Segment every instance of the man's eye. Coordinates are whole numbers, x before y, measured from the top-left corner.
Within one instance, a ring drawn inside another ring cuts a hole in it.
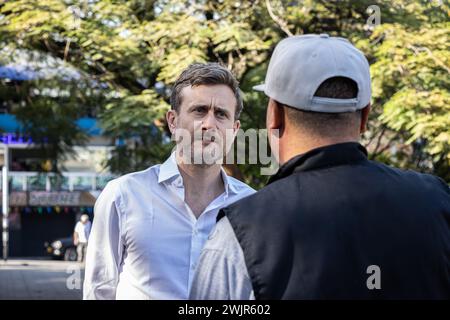
[[[217,111],[216,114],[218,117],[222,117],[222,118],[227,116],[227,114],[225,112],[221,111]]]
[[[203,107],[198,107],[194,109],[194,112],[199,113],[204,113],[205,112],[205,108]]]

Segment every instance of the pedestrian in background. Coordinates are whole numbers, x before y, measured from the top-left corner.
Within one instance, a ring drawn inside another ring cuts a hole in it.
[[[86,254],[86,250],[89,236],[91,229],[91,223],[88,215],[84,214],[80,217],[80,219],[75,226],[73,238],[74,240],[74,244],[77,248],[77,258],[79,262],[84,262]]]

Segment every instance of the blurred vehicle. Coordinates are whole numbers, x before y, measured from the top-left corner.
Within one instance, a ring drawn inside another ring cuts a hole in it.
[[[44,245],[46,252],[50,256],[55,259],[62,259],[66,261],[77,261],[77,254],[76,247],[73,243],[73,237],[68,237],[66,238],[61,238],[51,242],[45,242]]]

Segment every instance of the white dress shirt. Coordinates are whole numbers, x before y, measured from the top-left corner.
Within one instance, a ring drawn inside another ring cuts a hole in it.
[[[199,259],[197,268],[190,292],[190,299],[195,300],[254,300],[255,298],[252,284],[245,261],[243,250],[236,237],[233,229],[227,217],[223,217],[216,225],[205,244]]]
[[[212,201],[197,219],[184,200],[185,188],[173,153],[163,165],[156,165],[145,170],[125,175],[109,182],[97,200],[94,209],[94,218],[87,251],[83,299],[188,299],[190,287],[202,248],[215,224],[218,211],[222,208],[255,192],[251,187],[229,176],[222,170],[225,192]]]

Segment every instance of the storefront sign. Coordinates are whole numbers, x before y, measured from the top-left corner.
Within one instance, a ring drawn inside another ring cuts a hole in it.
[[[10,194],[9,201],[9,205],[12,206],[26,206],[27,204],[27,192],[11,192]],[[3,198],[1,195],[2,193],[0,192],[0,203],[2,203]]]
[[[35,192],[30,192],[29,205],[34,206],[53,206],[57,205],[64,206],[75,206],[80,205],[80,198],[81,192],[45,192],[37,191]]]

